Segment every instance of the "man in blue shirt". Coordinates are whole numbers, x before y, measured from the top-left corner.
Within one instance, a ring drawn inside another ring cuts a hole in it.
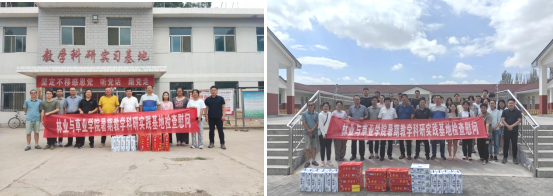
[[[447,109],[443,104],[442,106],[443,97],[439,95],[436,95],[435,99],[436,105],[431,106],[430,109],[432,113],[432,119],[445,119],[446,113],[447,113]],[[439,142],[440,146],[440,150],[441,158],[446,161],[445,152],[445,140],[431,140],[432,150],[432,155],[431,159],[434,160],[436,157],[437,149],[437,145]]]
[[[304,139],[306,143],[306,157],[307,161],[304,166],[306,168],[310,166],[310,162],[315,166],[320,165],[315,161],[316,153],[316,149],[319,145],[318,142],[318,122],[319,116],[318,118],[318,113],[314,111],[314,104],[311,100],[307,104],[308,110],[302,114],[302,121],[304,129]],[[311,151],[311,159],[309,155]]]
[[[402,104],[399,105],[396,110],[397,111],[398,119],[413,119],[414,117],[414,107],[407,103],[409,102],[407,94],[402,94],[401,96]],[[412,140],[406,140],[407,146],[407,160],[411,160],[411,154]],[[405,151],[404,140],[400,140],[400,148],[401,156],[398,158],[401,159],[405,158]]]
[[[75,87],[70,87],[70,96],[68,96],[65,100],[63,107],[65,115],[66,114],[79,114],[78,106],[82,98],[78,95]],[[68,137],[68,143],[63,147],[68,147],[72,146],[73,138],[74,137]],[[77,142],[74,147],[78,147]]]
[[[149,111],[155,111],[160,110],[159,105],[160,105],[160,101],[157,95],[153,94],[153,86],[149,84],[147,84],[146,88],[147,94],[141,96],[140,103],[138,104],[142,107],[140,107],[140,111],[144,111],[142,112]]]
[[[31,149],[30,143],[31,141],[31,133],[34,132],[35,145],[35,149],[41,149],[43,148],[38,145],[39,136],[40,120],[41,122],[40,106],[43,102],[41,100],[37,99],[37,92],[34,88],[30,92],[31,98],[25,101],[23,106],[26,117],[26,127],[27,147],[25,148],[25,152]]]

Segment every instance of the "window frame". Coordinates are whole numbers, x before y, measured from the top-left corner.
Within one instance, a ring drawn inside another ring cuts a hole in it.
[[[23,106],[24,102],[26,99],[26,84],[24,83],[2,83],[0,86],[2,90],[1,90],[0,94],[1,100],[2,100],[0,105],[1,107],[0,111],[4,112],[8,112],[23,111]],[[14,98],[12,107],[8,108],[4,105],[5,97],[6,92],[7,93],[11,93],[13,97]],[[20,94],[23,96],[23,100],[16,101],[18,100],[15,97],[16,94]],[[6,88],[5,85],[12,85],[12,90],[8,92],[5,91]],[[18,87],[23,89],[23,91],[13,90],[16,88],[15,85],[21,85]],[[19,102],[19,106],[17,106],[18,104]]]
[[[263,52],[264,52],[264,49],[265,45],[263,42],[263,49],[260,51],[259,48],[259,40],[258,42],[259,37],[263,37],[263,40],[265,36],[264,27],[256,27],[256,36],[257,52]],[[257,30],[260,28],[263,29],[263,34],[259,35],[261,34],[257,34]]]
[[[213,27],[214,37],[213,35],[214,45],[214,52],[235,52],[237,51],[236,34],[236,27]],[[215,28],[233,28],[234,32],[234,34],[233,35],[221,34],[215,34]],[[227,37],[231,37],[232,35],[234,42],[234,51],[227,51],[226,46],[226,41]],[[217,36],[221,36],[224,38],[223,41],[223,45],[224,51],[217,51],[216,42],[216,37],[219,37]]]
[[[192,44],[193,46],[192,39],[192,27],[170,27],[169,30],[170,53],[192,53]],[[186,28],[190,29],[190,35],[171,35],[170,30],[172,28]],[[190,51],[186,52],[183,52],[182,37],[190,37]],[[180,45],[181,43],[180,51],[178,52],[171,51],[173,50],[173,43],[172,41],[173,37],[180,37]]]
[[[85,25],[83,26],[63,25],[62,26],[61,21],[63,18],[60,18],[60,45],[73,46],[77,46],[73,43],[75,43],[75,39],[74,32],[75,27],[83,27],[84,29],[84,43],[82,46],[86,45],[86,18],[81,18],[77,17],[77,18],[82,19],[84,19],[85,23]],[[71,28],[72,38],[72,43],[70,44],[63,44],[63,30],[64,26],[66,28]],[[66,19],[68,19],[69,18],[65,18]],[[77,45],[80,46],[82,45]]]
[[[26,51],[26,41],[27,31],[27,27],[3,27],[2,30],[3,39],[2,40],[2,50],[1,48],[2,53],[25,53]],[[6,35],[5,32],[5,28],[25,28],[25,35]],[[6,37],[14,37],[13,45],[15,50],[14,50],[11,52],[7,52],[5,51]],[[17,52],[17,37],[24,37],[23,45],[24,50],[21,52]]]
[[[130,19],[131,24],[129,25],[131,26],[111,26],[107,25],[107,41],[108,39],[107,45],[110,46],[132,46],[133,41],[132,36],[132,18],[111,18],[112,19]],[[118,45],[110,45],[109,42],[109,29],[111,28],[118,29]],[[130,41],[129,45],[122,45],[121,42],[121,31],[122,27],[123,29],[128,28],[130,33]],[[109,20],[111,19],[109,18],[108,18],[106,19]],[[109,21],[108,22],[109,25]]]

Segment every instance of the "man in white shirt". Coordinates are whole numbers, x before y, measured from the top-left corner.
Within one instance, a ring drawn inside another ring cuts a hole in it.
[[[478,107],[478,115],[482,114],[480,108],[481,103],[482,105],[482,97],[478,95],[477,94],[475,101],[475,103],[473,103],[476,107],[477,109]]]
[[[139,104],[137,98],[132,96],[132,88],[128,87],[125,89],[126,93],[126,97],[123,98],[120,105],[121,113],[133,112],[137,112],[139,109]]]
[[[379,120],[392,120],[398,118],[397,114],[394,108],[391,107],[391,100],[389,97],[384,99],[385,104],[385,108],[381,108],[381,109],[378,116]],[[384,151],[385,146],[386,148],[386,143],[383,139],[380,143],[380,161],[383,161],[385,156]],[[387,140],[388,144],[387,154],[389,159],[392,160],[392,149],[393,151],[392,144],[393,140]]]

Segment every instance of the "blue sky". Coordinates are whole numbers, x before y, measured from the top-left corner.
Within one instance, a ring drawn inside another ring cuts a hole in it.
[[[501,73],[505,70],[512,73],[520,72],[529,73],[531,69],[530,64],[553,37],[553,13],[545,10],[553,10],[553,3],[546,1],[507,1],[499,3],[495,2],[477,1],[473,3],[460,3],[456,1],[367,1],[362,2],[352,1],[341,2],[325,1],[308,2],[304,4],[294,1],[280,1],[268,0],[268,25],[303,65],[303,69],[295,70],[296,82],[309,84],[392,84],[497,83],[501,78]],[[541,26],[540,32],[547,31],[551,33],[529,33],[536,32],[536,25]],[[280,70],[279,75],[286,79],[286,70]]]

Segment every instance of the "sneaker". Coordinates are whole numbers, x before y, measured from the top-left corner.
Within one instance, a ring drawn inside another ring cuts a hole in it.
[[[490,155],[489,159],[492,160],[493,159],[493,155]]]
[[[311,164],[315,166],[319,166],[319,165],[316,161],[312,161]]]
[[[203,149],[203,145],[201,145],[200,144],[199,149]]]
[[[435,160],[436,156],[434,155],[430,158],[433,160]]]
[[[388,156],[388,159],[391,160],[393,159],[392,156]]]
[[[418,155],[416,155],[415,154],[414,159],[416,159],[420,156]]]
[[[407,160],[412,160],[411,156],[409,154],[407,157]]]
[[[44,149],[43,150],[49,149],[51,145],[46,145]]]
[[[35,145],[35,149],[42,149],[42,147],[37,144]]]
[[[328,160],[330,161],[327,161],[327,165],[329,166],[333,166],[333,165],[332,161]]]
[[[514,157],[513,162],[516,166],[517,165],[519,164],[518,160],[515,158]]]
[[[51,145],[50,148],[50,150],[53,150],[55,147],[55,145]]]
[[[377,156],[376,154],[375,159],[379,159],[380,158],[378,154]]]
[[[447,160],[445,156],[441,156],[441,157],[443,160]]]
[[[405,158],[405,155],[402,155],[398,158],[401,159]]]
[[[225,144],[221,144],[221,148],[223,149],[227,149],[226,148]],[[314,165],[315,165],[315,164],[314,163]]]
[[[80,144],[77,143],[72,147],[77,148],[75,147],[80,147]]]
[[[380,157],[380,161],[383,161],[384,159],[384,157]]]
[[[62,142],[58,142],[58,146],[57,144],[58,147],[63,147]]]
[[[363,161],[366,159],[363,157],[362,156],[360,160]]]
[[[321,167],[325,167],[325,161],[321,161]]]
[[[427,155],[426,158],[428,160],[430,160],[430,156]]]
[[[29,147],[28,145],[25,149],[25,151],[27,151],[31,149],[30,145]]]
[[[503,158],[502,163],[505,164],[508,162],[507,158]]]
[[[487,163],[487,161],[485,159],[483,162],[482,160],[482,165],[486,165]]]
[[[350,161],[352,161],[356,159],[355,155],[354,157],[352,157],[351,156]]]
[[[190,146],[192,147],[190,148],[195,149],[195,146],[193,145]]]
[[[307,161],[304,166],[304,168],[308,168],[310,165],[309,161]]]
[[[209,143],[211,144],[207,147],[209,148],[213,148],[214,146],[214,144],[213,143]]]
[[[373,159],[374,157],[375,156],[371,153],[369,157],[369,159]]]
[[[64,147],[69,147],[73,145],[71,144],[67,143],[69,144],[64,145]]]
[[[497,156],[494,156],[493,159],[495,162],[498,162],[498,160]]]

